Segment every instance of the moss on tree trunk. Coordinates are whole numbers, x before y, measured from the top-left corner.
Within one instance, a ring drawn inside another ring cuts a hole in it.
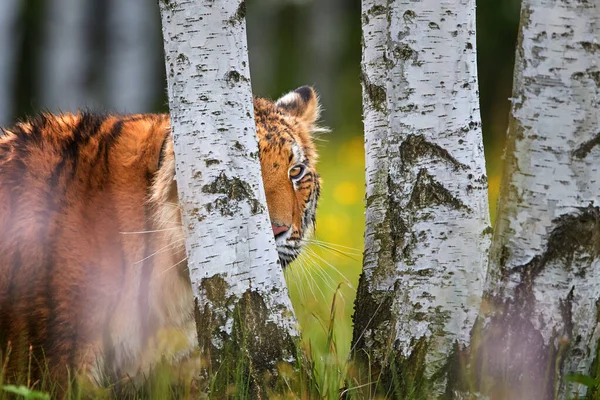
[[[282,382],[279,380],[278,363],[292,362],[296,356],[296,339],[270,319],[271,313],[261,293],[248,289],[240,298],[229,294],[228,285],[222,276],[217,275],[210,278],[201,279],[200,290],[202,301],[196,303],[196,317],[200,349],[205,361],[202,375],[206,379],[205,384],[215,398],[225,398],[235,394],[235,398],[267,398],[268,393],[275,391]],[[229,321],[233,321],[230,330],[226,325]]]

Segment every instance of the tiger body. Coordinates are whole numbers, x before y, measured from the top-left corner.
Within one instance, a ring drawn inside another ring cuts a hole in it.
[[[48,368],[54,378],[63,382],[75,372],[97,384],[145,374],[162,356],[180,360],[196,347],[196,328],[193,316],[193,297],[185,260],[184,240],[175,179],[175,166],[168,115],[153,114],[121,116],[81,113],[74,115],[44,115],[6,130],[0,138],[0,351],[8,355],[8,381],[31,368],[29,357],[33,357],[33,370],[38,364]],[[321,182],[315,169],[316,153],[311,137],[318,114],[317,97],[311,88],[301,87],[276,102],[255,98],[254,103],[260,157],[267,202],[281,262],[285,266],[298,255],[306,235],[314,226],[315,209]],[[179,332],[186,345],[174,344],[172,349],[156,346],[160,332]],[[294,175],[300,168],[303,175]]]

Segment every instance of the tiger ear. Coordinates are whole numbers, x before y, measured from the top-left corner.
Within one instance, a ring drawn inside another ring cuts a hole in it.
[[[302,122],[306,124],[309,128],[313,128],[320,115],[320,108],[317,95],[314,89],[308,86],[302,86],[293,91],[288,93],[276,101],[275,105],[284,113],[294,116]]]

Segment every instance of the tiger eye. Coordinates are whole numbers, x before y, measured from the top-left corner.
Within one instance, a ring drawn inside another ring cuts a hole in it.
[[[291,179],[296,179],[300,178],[304,170],[304,166],[299,164],[292,167],[289,171],[289,175]]]

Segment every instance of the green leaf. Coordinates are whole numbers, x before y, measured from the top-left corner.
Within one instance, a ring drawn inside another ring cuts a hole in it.
[[[599,385],[600,382],[592,377],[587,375],[579,374],[572,374],[566,376],[566,380],[570,382],[573,382],[578,383],[584,385],[589,388],[593,388]]]
[[[18,386],[12,385],[1,386],[3,390],[10,393],[22,396],[28,400],[50,400],[50,396],[48,394],[32,390],[22,385]]]

